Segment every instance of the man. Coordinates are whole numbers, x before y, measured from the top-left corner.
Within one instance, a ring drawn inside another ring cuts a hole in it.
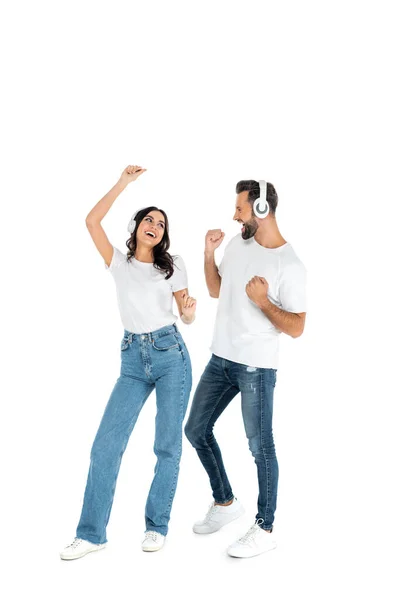
[[[244,535],[228,547],[228,554],[237,557],[254,556],[276,547],[272,534],[278,486],[278,467],[272,431],[273,398],[278,362],[278,339],[281,332],[297,338],[303,333],[306,311],[306,270],[291,246],[281,235],[275,217],[278,199],[274,186],[253,180],[242,180],[236,186],[237,195],[234,220],[242,225],[241,232],[229,241],[219,268],[215,264],[214,253],[224,239],[224,233],[219,229],[207,231],[205,243],[205,273],[207,286],[211,296],[219,299],[211,349],[212,355],[198,384],[185,430],[186,436],[194,447],[209,477],[214,499],[204,519],[195,523],[192,529],[198,534],[212,533],[243,514],[244,509],[233,494],[224,466],[220,450],[213,433],[214,424],[233,398],[240,392],[242,401],[242,412],[248,443],[257,467],[259,489],[258,506],[255,522]],[[256,216],[258,212],[262,183],[269,209],[266,216]]]

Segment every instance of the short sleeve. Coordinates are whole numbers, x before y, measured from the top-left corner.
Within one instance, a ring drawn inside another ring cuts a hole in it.
[[[223,273],[224,264],[225,252],[220,263],[218,267],[217,265],[217,269],[220,276],[222,277]]]
[[[106,263],[103,264],[105,265],[105,269],[109,271],[113,271],[116,269],[127,260],[127,256],[123,254],[120,250],[113,246],[113,254],[110,265],[108,267]]]
[[[222,277],[227,256],[228,250],[234,241],[238,236],[234,236],[236,237],[231,238],[226,246],[220,263],[217,267],[218,272],[221,277]]]
[[[307,308],[306,301],[306,288],[307,272],[301,261],[298,261],[285,266],[281,274],[279,286],[279,297],[283,310],[295,313],[306,312]]]
[[[225,263],[229,257],[230,250],[233,245],[238,239],[240,236],[240,240],[242,238],[242,234],[240,232],[239,234],[230,239],[225,248],[221,261],[217,267],[218,273],[222,276],[224,272]]]
[[[173,258],[174,262],[174,272],[172,276],[168,280],[171,286],[172,291],[174,292],[178,291],[182,289],[188,288],[188,281],[186,269],[183,259],[178,255]]]

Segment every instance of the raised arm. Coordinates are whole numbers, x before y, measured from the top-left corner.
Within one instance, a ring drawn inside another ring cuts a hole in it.
[[[117,198],[130,182],[136,180],[138,176],[147,170],[138,166],[130,165],[123,171],[119,180],[110,190],[93,208],[86,217],[86,225],[96,247],[106,264],[110,265],[113,253],[113,247],[108,238],[101,224],[101,222]]]
[[[218,298],[221,284],[221,277],[218,272],[217,266],[215,262],[214,254],[215,250],[219,247],[223,240],[225,235],[220,229],[208,230],[205,238],[204,267],[205,277],[210,296],[214,298]]]

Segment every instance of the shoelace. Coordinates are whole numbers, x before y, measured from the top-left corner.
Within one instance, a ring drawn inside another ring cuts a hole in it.
[[[73,542],[67,547],[74,549],[82,542],[82,539],[78,538],[75,538]]]
[[[204,519],[204,523],[207,523],[215,512],[217,508],[213,501],[210,505],[206,515]]]
[[[260,518],[255,523],[241,538],[239,538],[238,542],[246,544],[247,543],[251,541],[260,528],[259,526],[264,522],[264,520]]]
[[[151,538],[153,541],[157,542],[157,532],[151,531],[147,531],[145,535],[145,539],[147,539]]]

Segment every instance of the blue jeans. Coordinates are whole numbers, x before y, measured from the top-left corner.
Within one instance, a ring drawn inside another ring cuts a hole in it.
[[[202,375],[195,392],[189,417],[185,427],[185,434],[197,452],[200,459],[208,474],[215,502],[222,504],[229,502],[234,496],[223,463],[221,452],[213,433],[213,428],[216,421],[234,397],[241,391],[242,413],[250,450],[254,458],[257,469],[259,489],[257,519],[264,519],[261,525],[262,529],[272,529],[275,514],[279,471],[272,432],[273,396],[276,379],[276,369],[251,367],[224,359],[213,354]]]
[[[110,514],[122,456],[141,409],[155,387],[157,408],[154,450],[157,457],[153,480],[146,503],[145,514],[146,530],[152,530],[167,535],[171,508],[176,489],[182,446],[182,424],[186,412],[192,384],[191,362],[188,351],[177,326],[173,324],[145,334],[133,334],[125,329],[121,345],[121,370],[106,407],[91,450],[89,470],[80,520],[76,532],[76,536],[94,543],[106,543],[106,528]]]

